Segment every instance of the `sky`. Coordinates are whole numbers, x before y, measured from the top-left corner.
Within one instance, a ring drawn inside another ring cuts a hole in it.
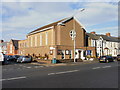
[[[62,19],[74,15],[85,28],[86,31],[89,32],[95,31],[98,34],[104,34],[110,32],[112,36],[118,36],[118,3],[117,1],[111,2],[111,0],[106,1],[106,0],[101,2],[99,1],[94,2],[96,1],[89,2],[88,0],[80,1],[79,0],[73,1],[70,0],[65,2],[59,1],[58,3],[57,1],[49,2],[45,0],[44,1],[39,1],[35,0],[33,1],[15,0],[9,0],[5,0],[0,3],[0,11],[1,15],[0,20],[0,34],[1,34],[0,38],[1,38],[6,41],[8,41],[11,39],[23,40],[26,39],[26,35],[30,32],[38,28],[51,23]],[[84,8],[85,10],[81,12],[80,13],[81,8]]]

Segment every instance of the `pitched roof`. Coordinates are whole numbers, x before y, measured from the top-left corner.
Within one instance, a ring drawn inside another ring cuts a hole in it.
[[[91,39],[96,40],[100,38],[101,37],[105,40],[107,41],[118,42],[120,41],[120,39],[119,39],[116,37],[109,36],[100,34],[96,34],[86,33],[86,35],[88,35]]]
[[[72,19],[74,18],[72,17],[68,17],[70,18],[65,18],[61,20],[55,22],[44,26],[37,29],[33,31],[32,31],[29,33],[27,34],[29,35],[37,31],[39,31],[45,28],[47,28],[58,24],[59,23],[65,23],[71,20]]]
[[[88,35],[91,39],[96,40],[100,38],[100,36],[95,35],[97,34],[86,33],[86,35]]]
[[[13,44],[14,47],[15,45],[15,50],[19,49],[18,48],[18,41],[21,41],[19,40],[15,40],[11,39],[11,40]]]
[[[111,36],[101,35],[100,35],[103,39],[107,41],[118,42],[118,39]]]

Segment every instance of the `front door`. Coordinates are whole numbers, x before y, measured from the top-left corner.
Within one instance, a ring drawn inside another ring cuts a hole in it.
[[[65,52],[66,51],[62,50],[62,59],[65,59]]]
[[[81,57],[81,51],[79,49],[78,54],[80,60]]]

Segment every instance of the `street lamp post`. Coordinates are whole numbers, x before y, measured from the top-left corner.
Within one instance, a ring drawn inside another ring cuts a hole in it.
[[[75,49],[76,43],[75,38],[76,38],[75,25],[75,20],[73,20],[73,28],[74,32],[73,36],[74,44],[74,62],[76,62],[75,57],[76,56]],[[80,12],[84,11],[86,9],[82,8],[84,9],[80,9]],[[73,15],[73,19],[75,16],[79,11]]]

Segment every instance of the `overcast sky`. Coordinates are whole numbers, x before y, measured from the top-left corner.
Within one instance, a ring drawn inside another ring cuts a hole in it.
[[[75,16],[84,26],[87,32],[95,31],[96,33],[100,34],[104,34],[108,32],[110,32],[112,36],[117,36],[118,34],[118,3],[116,2],[79,2],[81,1],[75,2],[46,2],[24,2],[20,0],[17,3],[15,0],[11,0],[14,2],[8,2],[8,0],[5,1],[7,2],[4,2],[0,3],[1,8],[2,12],[0,12],[2,16],[0,18],[2,22],[0,22],[0,27],[2,27],[0,30],[0,31],[2,34],[2,39],[6,40],[4,41],[8,41],[11,39],[17,39],[21,40],[26,39],[26,34],[40,27],[48,24],[59,20],[67,17],[71,16],[77,12],[79,13],[76,14]],[[82,12],[78,12],[78,11],[82,8],[84,8],[86,9]]]

